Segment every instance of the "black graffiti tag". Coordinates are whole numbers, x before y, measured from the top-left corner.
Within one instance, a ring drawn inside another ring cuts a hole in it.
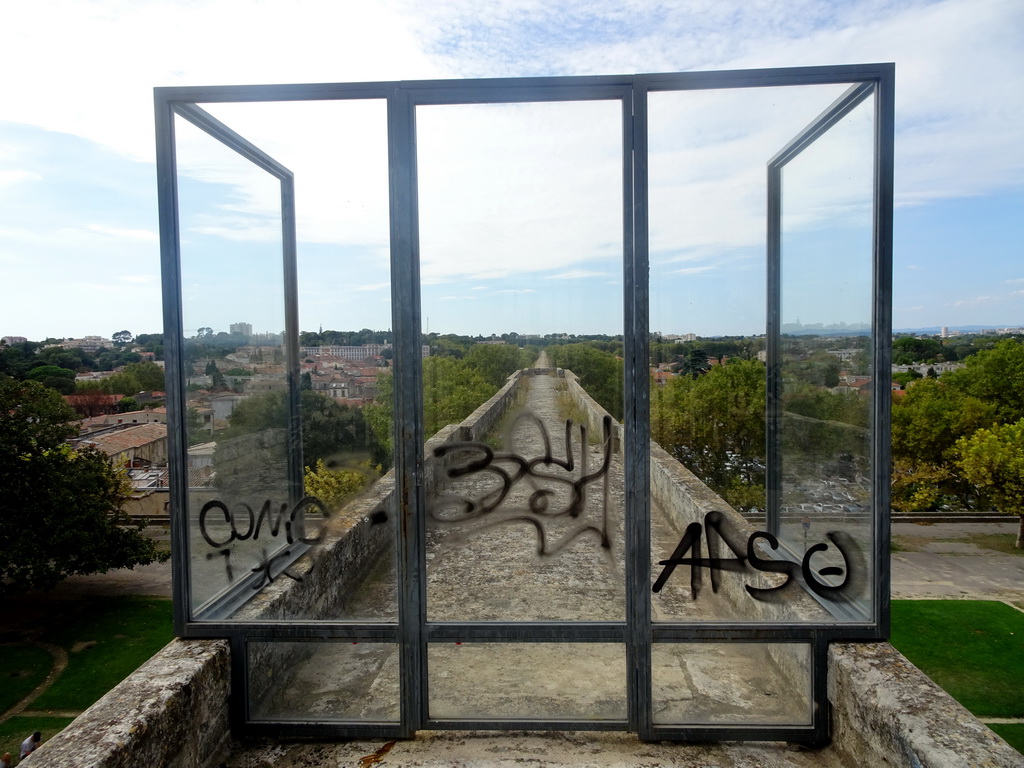
[[[718,593],[722,571],[743,572],[749,567],[756,571],[786,575],[784,581],[773,587],[763,588],[744,585],[748,594],[756,600],[776,601],[786,588],[800,582],[821,598],[832,600],[847,600],[855,586],[860,583],[865,566],[860,550],[851,536],[841,531],[828,532],[826,536],[841,556],[845,567],[827,566],[819,569],[816,574],[810,562],[815,553],[829,550],[829,544],[819,543],[808,548],[800,562],[762,558],[757,554],[756,543],[761,539],[774,551],[780,547],[776,537],[766,531],[757,531],[750,535],[743,547],[723,527],[724,515],[714,510],[705,515],[703,526],[696,522],[690,523],[673,553],[668,559],[658,562],[663,568],[652,588],[653,593],[659,593],[672,575],[676,567],[684,565],[690,567],[690,589],[692,598],[696,599],[702,587],[702,569],[706,568],[710,570],[712,591]],[[724,542],[734,557],[718,557],[718,542]],[[819,580],[818,576],[843,576],[842,582],[834,585]],[[708,557],[701,557],[701,535],[707,538]],[[692,551],[693,557],[684,556]]]
[[[262,575],[252,586],[258,590],[282,574],[301,582],[302,577],[291,573],[285,568],[274,574],[275,565],[288,560],[294,551],[291,545],[298,543],[312,547],[322,543],[324,527],[331,515],[327,507],[317,497],[305,496],[289,509],[287,502],[279,505],[276,515],[272,513],[273,503],[270,499],[266,500],[257,516],[251,506],[245,503],[238,503],[233,511],[221,500],[211,500],[202,506],[199,516],[200,533],[209,546],[218,551],[207,555],[207,559],[223,556],[228,582],[234,581],[234,570],[231,560],[233,550],[229,545],[234,541],[257,540],[265,529],[272,540],[278,538],[283,524],[286,548],[269,556],[266,547],[262,548],[260,562],[250,571]],[[222,523],[228,530],[216,536],[211,531],[210,513],[217,509],[223,516]],[[320,518],[311,518],[310,513],[318,514]]]
[[[479,520],[481,528],[513,523],[525,523],[533,527],[537,536],[537,553],[542,556],[555,554],[586,533],[596,534],[603,549],[611,550],[608,498],[609,470],[612,458],[612,419],[605,415],[602,425],[602,465],[594,471],[589,471],[587,450],[581,450],[578,478],[574,479],[543,470],[554,467],[572,473],[577,466],[572,447],[573,421],[565,421],[565,458],[554,457],[550,436],[543,422],[533,413],[520,413],[513,422],[510,433],[523,422],[536,429],[543,442],[543,453],[530,459],[511,452],[496,452],[484,443],[472,441],[446,443],[434,449],[435,458],[450,456],[459,460],[446,470],[449,477],[491,476],[498,479],[497,486],[477,497],[450,495],[430,506],[429,514],[437,522],[449,524]],[[586,509],[588,488],[598,481],[604,482],[600,525],[580,523],[556,542],[550,542],[545,524],[557,518],[579,519]],[[526,481],[533,487],[524,507],[502,506],[515,487]],[[581,423],[579,427],[580,445],[587,446],[587,427]],[[569,498],[562,504],[558,504],[559,490]]]

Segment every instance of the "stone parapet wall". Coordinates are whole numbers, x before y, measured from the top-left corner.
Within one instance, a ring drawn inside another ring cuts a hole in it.
[[[230,690],[230,663],[228,642],[224,640],[179,640],[172,642],[99,700],[58,735],[43,744],[26,764],[38,768],[194,768],[208,765],[224,748],[229,737],[228,697]]]
[[[832,738],[854,765],[876,768],[911,766],[918,768],[1022,768],[1024,756],[1011,747],[913,665],[887,642],[871,643],[833,643],[829,651],[829,699],[832,711]]]

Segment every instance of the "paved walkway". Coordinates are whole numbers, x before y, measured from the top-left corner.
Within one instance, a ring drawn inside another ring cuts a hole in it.
[[[1015,518],[1009,518],[1007,523],[939,523],[933,524],[897,523],[892,526],[893,541],[897,549],[892,555],[892,597],[898,599],[966,599],[1001,600],[1024,610],[1024,554],[1005,553],[991,549],[991,535],[1001,535],[1011,543],[1019,525]]]

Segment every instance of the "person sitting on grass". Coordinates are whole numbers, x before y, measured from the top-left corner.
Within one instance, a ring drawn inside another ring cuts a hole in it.
[[[37,749],[41,741],[41,733],[37,731],[22,741],[20,753],[20,759],[23,759]]]

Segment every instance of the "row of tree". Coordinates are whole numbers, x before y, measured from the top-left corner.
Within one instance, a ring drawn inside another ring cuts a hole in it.
[[[993,349],[1000,341],[988,335],[966,335],[946,339],[934,337],[901,336],[893,340],[892,361],[897,365],[930,364],[945,362],[963,361],[980,351]],[[1020,342],[1024,341],[1023,336],[1009,336],[1010,339]]]

